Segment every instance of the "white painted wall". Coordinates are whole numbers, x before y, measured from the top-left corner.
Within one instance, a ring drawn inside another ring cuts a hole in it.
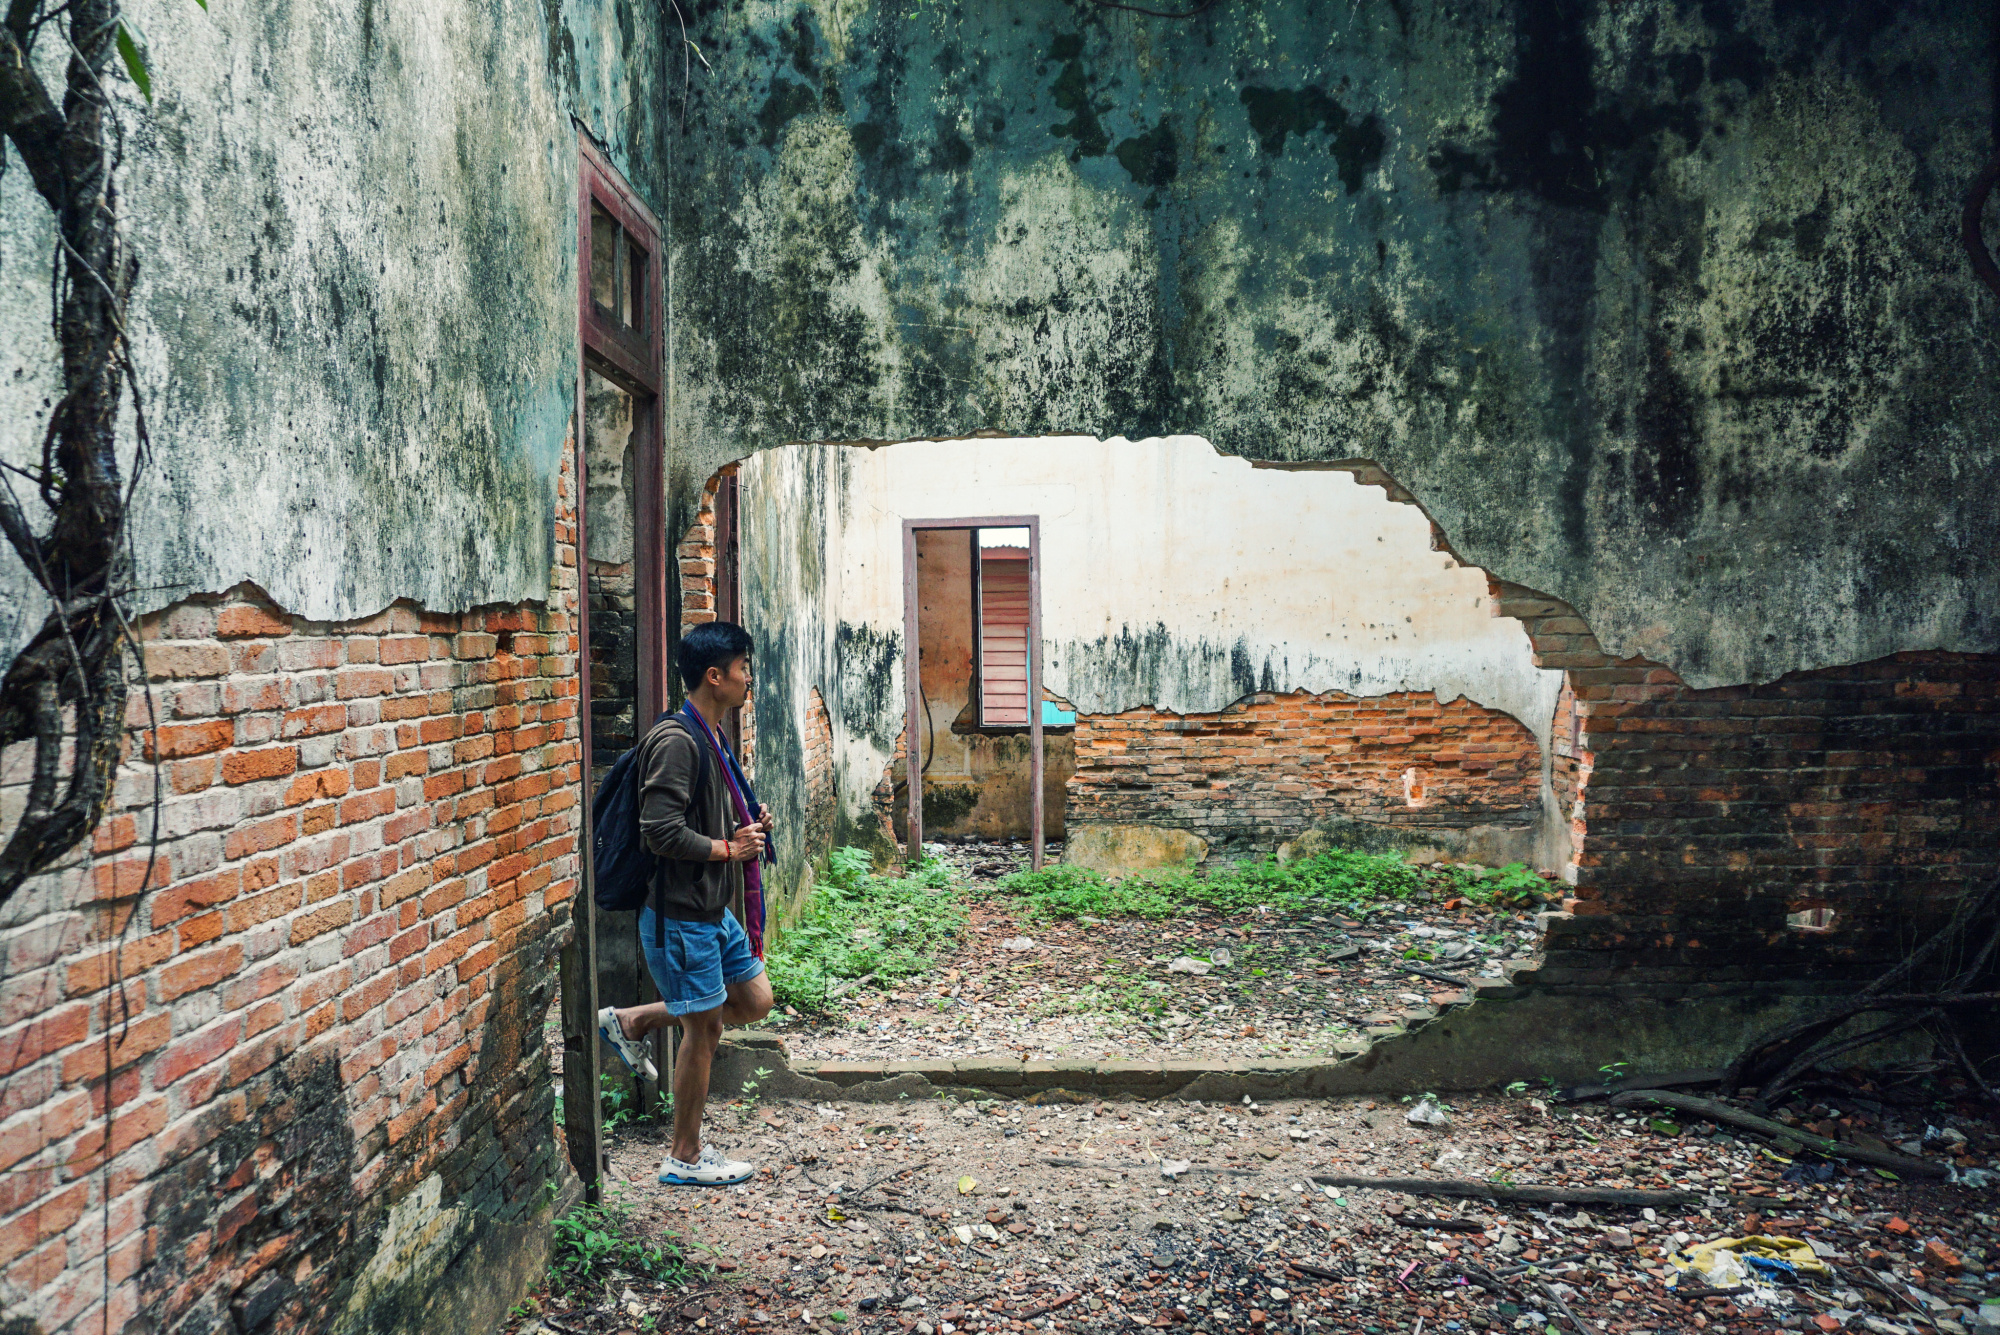
[[[865,627],[876,636],[900,636],[903,614],[901,526],[905,519],[1032,514],[1041,516],[1045,685],[1090,714],[1150,705],[1180,713],[1214,712],[1253,689],[1339,691],[1358,696],[1433,689],[1443,701],[1463,696],[1519,719],[1542,744],[1546,792],[1549,729],[1562,674],[1535,668],[1521,624],[1492,615],[1484,573],[1431,549],[1430,525],[1422,512],[1342,473],[1262,470],[1190,436],[1142,441],[1057,437],[907,443],[875,448],[802,445],[761,453],[743,465],[746,556],[775,594],[786,576],[757,560],[765,529],[792,506],[810,507],[826,519],[819,588],[796,587],[818,625]],[[892,681],[850,679],[868,665],[820,660],[814,645],[789,635],[800,702],[806,685],[820,685],[832,712],[843,802],[862,804],[890,757],[903,710],[900,662],[887,665]],[[863,726],[843,705],[863,698],[894,715]],[[750,606],[783,606],[756,596]]]

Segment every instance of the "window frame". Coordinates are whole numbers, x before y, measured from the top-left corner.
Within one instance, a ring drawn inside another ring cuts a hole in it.
[[[1039,702],[1030,694],[1024,701],[1024,720],[1018,723],[992,722],[987,717],[986,621],[985,550],[979,542],[980,528],[969,529],[973,652],[971,690],[974,731],[981,735],[1014,735],[1028,731]],[[1031,594],[1037,580],[1036,548],[1030,543],[1025,559]],[[1024,680],[1024,689],[1031,684]]]
[[[593,371],[633,396],[635,437],[634,574],[639,632],[635,727],[658,714],[668,703],[665,665],[664,406],[664,303],[661,231],[657,218],[636,196],[592,140],[579,131],[578,319],[582,353],[576,392],[577,545],[580,581],[588,577],[585,520],[587,488],[583,431],[586,376]],[[602,208],[622,230],[644,248],[647,258],[636,289],[640,306],[633,329],[597,305],[592,293],[593,208]],[[587,599],[579,593],[580,635],[587,635]],[[587,672],[579,708],[589,718]],[[590,764],[586,728],[584,764]]]

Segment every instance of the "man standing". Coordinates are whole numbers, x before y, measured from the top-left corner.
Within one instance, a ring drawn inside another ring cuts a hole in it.
[[[700,1137],[712,1060],[725,1026],[752,1025],[770,1013],[774,998],[762,962],[761,860],[773,824],[768,807],[759,805],[721,730],[728,711],[743,706],[751,689],[750,636],[734,623],[714,622],[696,626],[680,641],[675,660],[688,700],[681,711],[657,724],[641,743],[639,834],[659,860],[651,893],[638,921],[643,954],[664,1002],[599,1013],[600,1031],[636,1071],[650,1068],[640,1038],[677,1020],[684,1032],[674,1071],[674,1130],[671,1148],[658,1173],[660,1183],[675,1186],[726,1186],[749,1179],[753,1165],[725,1157]],[[749,933],[727,909],[737,886],[744,888]]]

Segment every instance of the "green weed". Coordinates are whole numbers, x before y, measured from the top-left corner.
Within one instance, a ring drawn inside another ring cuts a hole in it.
[[[1108,967],[1104,972],[1092,977],[1102,981],[1092,981],[1079,988],[1067,1000],[1067,1009],[1075,1013],[1126,1013],[1144,1018],[1153,1018],[1164,1014],[1169,1008],[1172,992],[1161,982]]]
[[[606,1072],[601,1077],[600,1111],[605,1131],[613,1131],[624,1125],[654,1120],[671,1121],[673,1105],[671,1091],[660,1091],[651,1110],[643,1108],[634,1086],[617,1076]]]
[[[581,1204],[554,1221],[554,1245],[550,1261],[551,1288],[565,1293],[606,1279],[614,1269],[662,1282],[679,1281],[686,1268],[685,1257],[672,1234],[664,1234],[658,1246],[639,1241],[623,1192],[612,1182],[610,1196],[602,1205]]]
[[[1525,864],[1516,862],[1491,871],[1454,865],[1444,871],[1451,893],[1478,904],[1513,908],[1536,907],[1551,896],[1551,883]]]
[[[840,981],[872,976],[886,982],[923,973],[963,934],[968,917],[947,865],[928,858],[912,873],[896,876],[876,875],[867,850],[843,847],[829,855],[827,869],[797,919],[774,935],[765,960],[777,1003],[802,1011],[823,1012],[832,1008],[832,993]]]
[[[1059,865],[1036,872],[1019,872],[997,881],[995,891],[1021,900],[1031,913],[1057,918],[1134,916],[1158,919],[1200,908],[1228,915],[1263,906],[1283,911],[1304,912],[1411,898],[1425,889],[1421,875],[1399,854],[1374,854],[1345,850],[1331,850],[1286,864],[1272,857],[1216,870],[1129,877],[1114,883],[1087,869]]]

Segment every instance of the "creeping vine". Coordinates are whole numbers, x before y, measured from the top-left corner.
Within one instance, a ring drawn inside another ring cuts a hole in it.
[[[41,432],[39,456],[26,466],[0,465],[0,533],[52,605],[41,626],[0,678],[0,748],[32,740],[26,804],[0,852],[0,903],[91,835],[109,803],[126,713],[128,624],[123,600],[131,591],[132,564],[127,526],[133,485],[149,449],[127,338],[124,311],[137,263],[119,237],[117,173],[121,144],[115,112],[105,86],[114,53],[143,92],[151,95],[142,51],[116,0],[8,0],[0,31],[0,125],[56,223],[51,318],[62,385]],[[60,106],[45,85],[34,58],[38,40],[67,50]],[[132,387],[136,441],[128,477],[117,452],[121,406],[127,385]],[[31,490],[25,507],[16,480]]]

